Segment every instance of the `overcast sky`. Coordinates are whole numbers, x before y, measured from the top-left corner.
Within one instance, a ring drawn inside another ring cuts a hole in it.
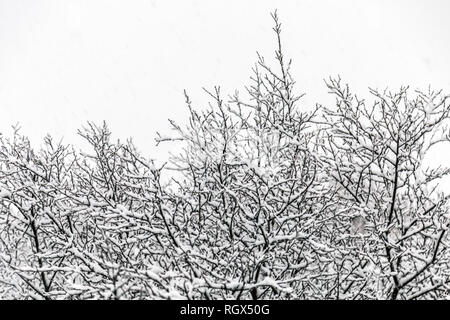
[[[230,93],[246,85],[258,50],[268,58],[272,57],[275,48],[270,12],[277,7],[282,23],[284,44],[287,56],[293,58],[293,71],[299,90],[308,93],[304,100],[305,105],[326,101],[326,91],[322,79],[340,74],[361,96],[366,95],[368,87],[397,89],[403,83],[415,88],[426,88],[429,84],[450,93],[450,0],[330,1],[229,1],[167,1],[146,0],[120,1],[0,0],[0,132],[8,133],[10,125],[20,122],[24,132],[37,144],[47,132],[70,143],[76,141],[76,130],[88,120],[108,122],[116,137],[124,138],[132,136],[140,149],[154,158],[165,152],[154,148],[155,131],[168,132],[168,118],[182,120],[186,113],[182,89],[187,89],[196,105],[201,107],[206,101],[201,88],[221,85],[224,92]]]

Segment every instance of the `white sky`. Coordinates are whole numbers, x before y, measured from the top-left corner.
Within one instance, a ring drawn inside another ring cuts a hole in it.
[[[246,85],[258,50],[271,59],[275,48],[270,12],[277,7],[282,22],[284,46],[288,57],[293,58],[293,72],[300,90],[307,93],[305,104],[327,101],[323,78],[339,74],[362,96],[367,94],[367,86],[396,89],[402,84],[425,89],[429,84],[450,93],[450,1],[446,0],[284,1],[190,1],[146,0],[120,1],[0,0],[0,132],[8,133],[11,125],[20,122],[24,132],[36,143],[47,133],[76,144],[76,130],[88,120],[107,121],[116,137],[125,138],[132,136],[139,148],[151,157],[163,157],[166,151],[154,147],[155,132],[169,133],[167,118],[181,120],[187,115],[182,90],[187,89],[196,105],[204,105],[206,100],[201,88],[221,85],[224,92],[229,93]]]

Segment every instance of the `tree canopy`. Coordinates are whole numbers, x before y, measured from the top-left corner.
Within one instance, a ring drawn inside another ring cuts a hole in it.
[[[438,180],[450,173],[450,168],[428,168],[423,158],[432,147],[450,141],[449,120],[449,96],[439,91],[414,91],[404,86],[396,92],[371,90],[371,102],[358,98],[339,77],[326,80],[326,87],[335,100],[334,105],[307,107],[303,105],[290,70],[291,62],[284,55],[281,38],[281,25],[275,12],[273,16],[276,47],[274,64],[259,54],[244,98],[238,93],[225,97],[218,86],[204,92],[211,99],[208,108],[195,108],[185,92],[189,117],[183,125],[171,121],[170,135],[157,135],[157,143],[181,143],[182,151],[160,168],[141,154],[131,141],[114,141],[106,124],[89,123],[77,132],[91,148],[83,152],[47,136],[38,150],[16,129],[11,137],[0,135],[0,298],[33,299],[448,299],[450,264],[448,256],[449,195],[438,190]]]

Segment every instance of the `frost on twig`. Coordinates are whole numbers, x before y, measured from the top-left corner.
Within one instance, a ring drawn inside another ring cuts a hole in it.
[[[35,149],[17,127],[10,138],[0,134],[0,298],[39,299],[446,299],[449,287],[448,232],[449,207],[448,195],[438,189],[439,180],[450,173],[447,167],[427,168],[424,158],[431,149],[449,141],[449,97],[439,92],[413,92],[405,86],[397,92],[371,90],[368,100],[359,99],[340,78],[326,80],[326,88],[335,98],[335,105],[306,108],[291,73],[291,61],[286,58],[281,39],[281,24],[276,13],[272,15],[276,42],[275,59],[269,62],[259,53],[246,92],[227,96],[217,87],[203,89],[210,102],[207,108],[197,108],[185,92],[189,118],[183,123],[170,122],[170,134],[158,134],[155,142],[181,146],[181,152],[174,155],[166,165],[159,167],[141,154],[131,141],[114,141],[107,125],[86,124],[78,133],[89,147],[82,151],[46,136],[41,148]]]

